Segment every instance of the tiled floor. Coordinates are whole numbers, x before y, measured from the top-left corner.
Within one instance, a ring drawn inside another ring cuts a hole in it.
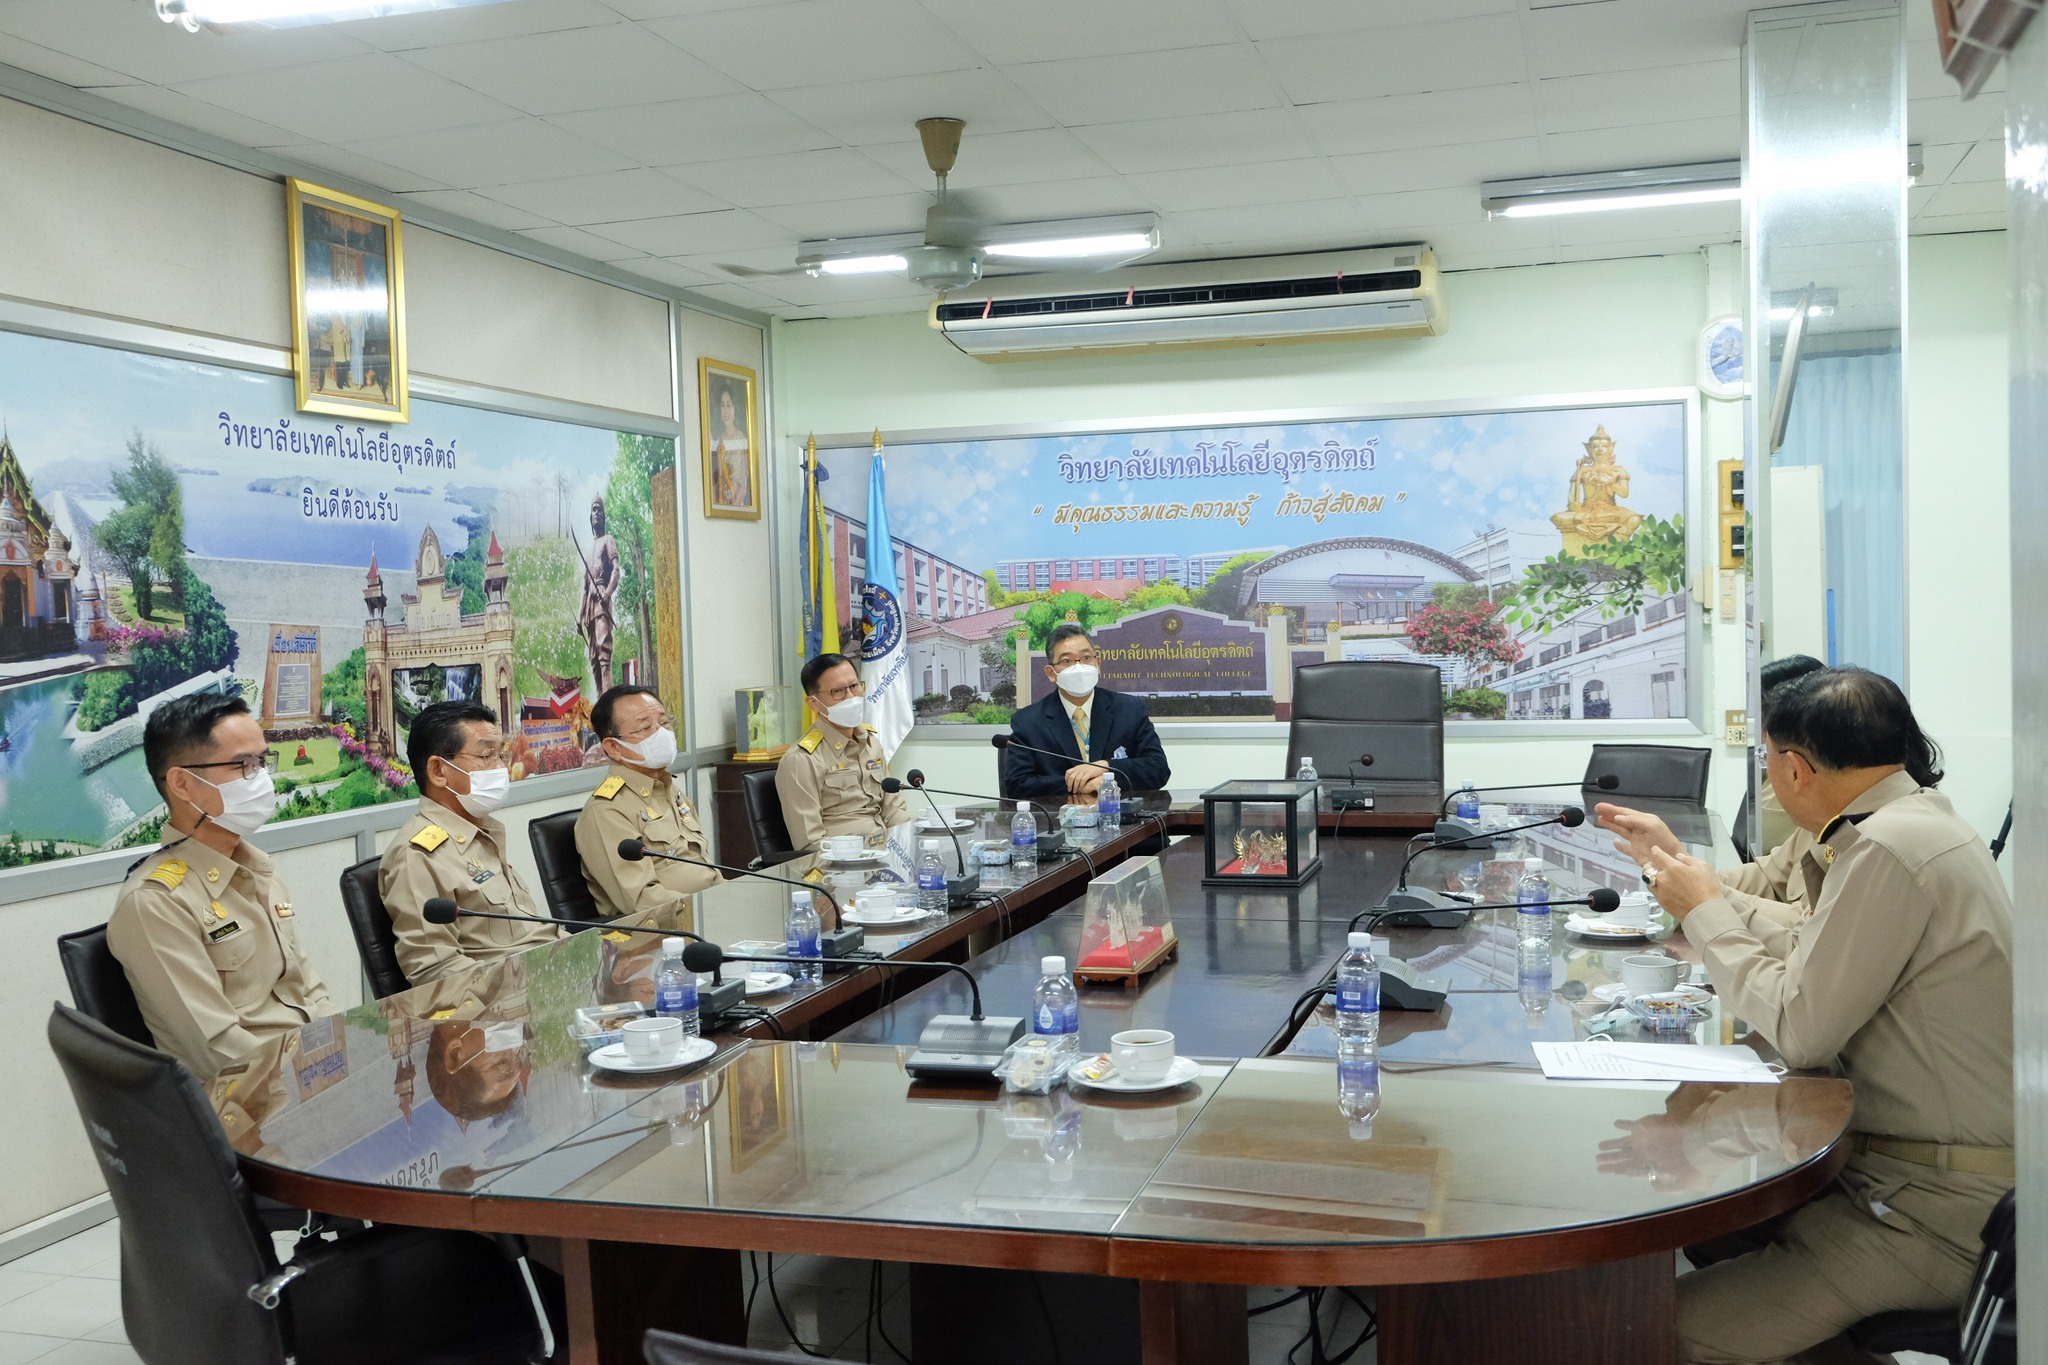
[[[0,1365],[137,1365],[140,1359],[128,1344],[121,1320],[116,1223],[109,1222],[0,1266]]]

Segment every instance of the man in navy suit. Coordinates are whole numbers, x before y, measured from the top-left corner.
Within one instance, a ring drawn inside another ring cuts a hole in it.
[[[1069,622],[1056,627],[1049,640],[1046,672],[1056,690],[1039,702],[1015,712],[1011,722],[1019,743],[1006,748],[1002,772],[1002,791],[1010,798],[1091,798],[1107,772],[1114,771],[1123,792],[1165,789],[1171,770],[1156,731],[1141,700],[1098,687],[1100,657],[1091,638],[1079,623]],[[1021,744],[1066,756],[1064,760],[1022,749]]]

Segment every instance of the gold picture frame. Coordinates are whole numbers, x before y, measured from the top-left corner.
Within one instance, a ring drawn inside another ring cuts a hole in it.
[[[706,517],[757,520],[762,516],[755,370],[701,356],[698,362],[700,424],[704,506]],[[744,441],[744,455],[734,452],[734,443]]]
[[[727,1072],[727,1101],[730,1124],[731,1169],[735,1175],[744,1172],[762,1156],[783,1144],[791,1125],[788,1079],[785,1073],[785,1048],[774,1046],[750,1046],[733,1061]]]
[[[409,422],[409,383],[406,348],[402,227],[398,210],[294,178],[287,180],[288,236],[293,334],[292,359],[296,407],[300,411],[397,423]]]

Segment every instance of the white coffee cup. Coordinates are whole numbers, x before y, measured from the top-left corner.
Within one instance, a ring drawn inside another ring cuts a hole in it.
[[[863,916],[886,917],[893,915],[898,908],[897,893],[891,887],[867,887],[857,892],[854,899],[856,908]]]
[[[938,803],[934,815],[938,823],[948,828],[952,826],[957,818],[957,808],[954,804]]]
[[[833,858],[850,858],[859,856],[865,849],[864,839],[858,835],[826,836],[822,842],[822,848],[826,856]]]
[[[1647,892],[1639,891],[1622,892],[1617,908],[1603,917],[1606,923],[1617,926],[1643,926],[1649,923],[1652,911],[1652,899]]]
[[[1626,994],[1633,996],[1671,991],[1690,976],[1690,964],[1662,954],[1631,954],[1622,959],[1621,980]]]
[[[670,1017],[647,1017],[629,1020],[621,1029],[623,1044],[628,1058],[639,1063],[662,1063],[673,1059],[681,1050],[684,1039],[682,1020]]]
[[[1132,1082],[1142,1084],[1163,1080],[1169,1073],[1175,1058],[1175,1035],[1169,1031],[1156,1029],[1134,1029],[1112,1035],[1110,1051],[1119,1075]]]

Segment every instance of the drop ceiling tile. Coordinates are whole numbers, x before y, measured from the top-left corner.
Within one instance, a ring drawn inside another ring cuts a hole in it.
[[[1070,127],[1128,121],[1139,118],[1182,117],[1276,107],[1285,99],[1249,46],[1227,45],[1018,65],[1004,69],[1011,79],[1059,122]]]
[[[915,190],[919,187],[851,148],[835,148],[776,155],[701,162],[671,167],[668,174],[741,208],[814,203],[897,194]]]
[[[1627,241],[1688,239],[1695,244],[1732,241],[1739,237],[1741,222],[1740,206],[1734,203],[1627,210],[1561,217],[1556,221],[1560,245],[1577,246]]]
[[[304,178],[323,183],[322,171],[334,172],[374,191],[396,194],[450,188],[444,183],[326,143],[284,145],[266,149],[272,154],[301,169]]]
[[[1942,188],[1940,184],[1908,185],[1907,192],[1907,215],[1909,219],[1918,217]]]
[[[1907,89],[1909,98],[1928,98],[1959,93],[1955,82],[1942,68],[1938,44],[1931,36],[1924,41],[1909,41],[1906,45]]]
[[[1671,239],[1635,239],[1603,244],[1587,244],[1559,247],[1555,258],[1561,263],[1663,256],[1682,256],[1695,254],[1703,244],[1690,238]]]
[[[1067,217],[1118,214],[1145,210],[1144,199],[1119,177],[1098,177],[1020,186],[991,187],[973,192],[973,208],[996,222],[1034,222]]]
[[[753,90],[763,91],[842,82],[853,72],[873,78],[965,70],[980,65],[973,53],[913,0],[796,0],[786,3],[645,21],[646,28],[700,57]]]
[[[699,14],[722,10],[746,8],[763,3],[776,3],[780,0],[603,0],[607,7],[629,19],[637,20]]]
[[[817,276],[801,274],[765,280],[754,286],[788,302],[805,306],[855,302],[893,301],[908,304],[930,301],[931,293],[899,275]]]
[[[290,130],[309,140],[359,142],[503,120],[510,112],[504,106],[390,55],[372,53],[254,73],[186,82],[175,87],[179,92],[248,117]]]
[[[757,216],[786,230],[786,235],[806,240],[906,232],[923,233],[926,211],[933,201],[930,195],[918,193],[903,194],[768,207],[756,211]]]
[[[1949,143],[1922,147],[1920,159],[1922,168],[1917,179],[1918,187],[1938,186],[1951,178],[1959,165],[1977,144],[1963,143]],[[2002,153],[2002,144],[1991,144],[1996,148]],[[2002,175],[2002,165],[1996,172]]]
[[[1419,235],[1443,256],[1473,252],[1537,250],[1554,250],[1557,244],[1557,231],[1555,218],[1486,220],[1457,224],[1432,226]]]
[[[606,224],[592,225],[592,231],[655,256],[686,256],[736,249],[764,247],[782,243],[794,244],[794,234],[745,210],[722,210],[710,212]]]
[[[577,228],[556,226],[523,229],[517,234],[588,259],[603,262],[628,261],[643,257],[648,253]]]
[[[692,287],[692,292],[721,302],[759,312],[772,314],[786,310],[785,301],[750,287],[734,284],[709,284]]]
[[[1944,180],[1947,184],[1982,181],[2005,181],[2004,144],[1999,140],[1985,140],[1974,145]]]
[[[99,88],[128,85],[137,79],[129,74],[104,67],[0,31],[0,62],[78,88]],[[0,7],[0,24],[4,24],[5,9]]]
[[[1535,131],[1531,92],[1527,83],[1332,102],[1303,106],[1297,110],[1313,141],[1326,156],[1337,157],[1365,152],[1409,149],[1526,137]]]
[[[1229,207],[1266,202],[1307,202],[1344,196],[1346,191],[1323,159],[1311,158],[1234,166],[1128,175],[1124,181],[1155,207],[1168,212]]]
[[[2002,137],[2005,123],[2004,96],[1986,92],[1968,103],[1953,95],[1934,98],[1908,100],[1908,141],[1926,145],[1957,142],[1973,142]]]
[[[834,146],[834,137],[789,113],[759,94],[747,93],[670,101],[627,108],[551,116],[549,122],[646,165],[659,166],[751,156],[762,156]]]
[[[958,117],[966,121],[969,141],[1015,130],[1050,128],[1052,120],[1001,73],[986,67],[969,70],[810,86],[773,92],[775,103],[849,145],[863,147],[880,144],[919,146],[915,121],[926,116]]]
[[[1743,117],[1733,114],[1719,117],[1560,133],[1547,133],[1541,138],[1546,174],[1562,174],[1733,160],[1741,159]]]
[[[685,265],[681,261],[651,257],[644,257],[622,263],[621,268],[639,276],[667,285],[693,288],[704,284],[721,282],[714,277]]]
[[[2007,187],[2002,179],[1959,183],[1953,181],[1941,187],[1919,216],[1927,218],[1996,213],[2005,213],[2007,205]]]
[[[126,85],[113,88],[96,89],[93,93],[164,120],[247,147],[268,147],[301,142],[304,136],[217,107],[165,88],[148,85]]]
[[[1914,221],[1909,233],[1916,236],[1939,235],[1954,233],[2002,231],[2008,227],[2007,215],[2003,212],[1972,215],[1932,216]]]
[[[1068,130],[1051,128],[1016,132],[978,134],[970,122],[957,163],[949,177],[949,186],[956,191],[969,191],[984,186],[1024,184],[1061,179],[1103,176],[1110,173],[1109,167]],[[894,172],[909,184],[933,183],[919,142],[863,147],[865,154]]]
[[[532,213],[550,222],[575,226],[708,211],[732,206],[716,197],[655,171],[637,168],[611,172],[491,186],[485,193],[490,199],[511,207],[511,211]]]
[[[1439,255],[1439,267],[1446,273],[1460,273],[1491,269],[1528,267],[1553,263],[1558,259],[1555,246],[1513,249],[1461,251]]]
[[[1377,233],[1404,232],[1426,237],[1427,230],[1446,225],[1473,225],[1485,222],[1476,187],[1453,188],[1359,196],[1356,200],[1360,222]]]
[[[0,31],[40,46],[153,84],[166,85],[333,59],[370,52],[366,45],[323,25],[222,34],[186,32],[181,26],[159,22],[148,4],[133,0],[8,0],[0,5]]]
[[[709,282],[727,282],[750,283],[756,279],[781,277],[796,272],[795,261],[799,249],[793,244],[756,249],[740,249],[666,258],[675,266],[695,272]]]
[[[1257,47],[1290,99],[1297,105],[1372,96],[1511,84],[1527,78],[1520,19],[1513,15],[1497,15],[1262,42]]]
[[[1488,180],[1530,177],[1544,174],[1541,143],[1535,136],[1428,148],[1405,149],[1329,158],[1329,163],[1347,192],[1362,195],[1464,186],[1473,188]]]
[[[1532,10],[1523,23],[1533,76],[1557,77],[1681,65],[1716,59],[1737,59],[1746,35],[1746,14],[1754,0],[1691,0],[1678,6],[1663,0],[1609,0],[1605,2]]]
[[[1246,32],[1255,41],[1339,33],[1413,23],[1423,9],[1433,19],[1451,19],[1482,15],[1511,14],[1517,10],[1516,0],[1433,0],[1424,8],[1409,0],[1225,0]]]
[[[1545,79],[1536,83],[1536,109],[1543,132],[1564,132],[1742,114],[1739,63],[1732,59],[1595,75]]]
[[[347,144],[349,149],[459,188],[474,188],[560,177],[575,173],[625,169],[629,164],[626,158],[595,145],[540,119],[524,118],[504,122],[431,131]]]
[[[494,3],[349,21],[331,26],[334,30],[384,51],[402,51],[475,42],[522,35],[619,24],[621,15],[598,0],[514,0],[510,3]]]
[[[1180,118],[1151,118],[1129,122],[1100,124],[1073,130],[1074,136],[1117,172],[1136,173],[1294,159],[1314,154],[1316,148],[1305,141],[1301,125],[1290,110],[1276,108]]]
[[[1285,241],[1295,237],[1310,238],[1335,236],[1364,241],[1376,234],[1363,223],[1357,204],[1346,198],[1290,204],[1254,205],[1191,211],[1170,216],[1176,246],[1188,241],[1211,245]]]
[[[651,95],[672,98],[736,93],[741,87],[691,55],[631,24],[610,25],[433,48],[406,54],[407,60],[529,114],[552,114],[629,106],[645,101]]]
[[[404,212],[408,205],[418,205],[506,231],[511,231],[552,225],[550,220],[487,198],[467,190],[440,190],[405,193],[398,196],[398,207]]]
[[[1107,5],[1097,0],[1034,0],[1027,5],[1011,0],[924,0],[927,10],[990,63],[1003,65],[1155,51],[1163,47],[1193,47],[1236,42],[1240,32],[1222,0],[1115,0]]]

